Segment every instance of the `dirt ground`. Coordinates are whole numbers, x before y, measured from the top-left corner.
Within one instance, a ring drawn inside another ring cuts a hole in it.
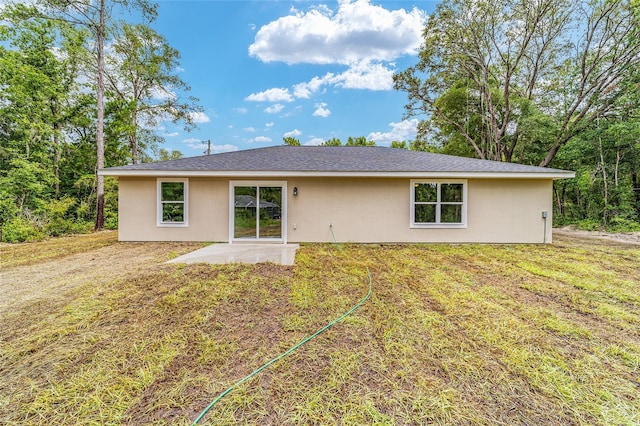
[[[60,296],[70,290],[89,281],[96,283],[107,282],[124,277],[134,271],[144,268],[154,267],[176,256],[200,248],[202,244],[192,243],[115,243],[104,247],[94,248],[46,261],[20,266],[0,268],[0,315],[28,302]]]
[[[640,245],[640,232],[620,233],[610,233],[598,231],[589,231],[579,230],[569,226],[570,227],[557,228],[553,230],[554,239],[556,237],[574,239],[578,238],[587,239],[612,241],[618,243],[636,245]]]
[[[114,243],[114,244],[81,252],[34,264],[0,269],[0,315],[27,302],[58,296],[88,281],[98,282],[106,282],[124,277],[134,271],[159,265],[173,257],[199,248],[201,245],[191,243]],[[615,234],[602,232],[577,230],[570,227],[554,229],[554,239],[559,240],[589,239],[595,241],[612,241],[622,244],[640,245],[640,232],[633,233]]]

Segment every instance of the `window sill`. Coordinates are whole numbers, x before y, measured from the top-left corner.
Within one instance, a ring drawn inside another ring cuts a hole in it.
[[[158,227],[178,228],[184,228],[188,227],[188,224],[186,223],[158,223],[157,226]]]
[[[467,223],[457,224],[420,224],[416,224],[414,223],[410,225],[410,229],[467,229]]]

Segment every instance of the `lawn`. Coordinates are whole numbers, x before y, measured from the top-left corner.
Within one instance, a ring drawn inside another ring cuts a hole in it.
[[[1,247],[0,293],[10,298],[0,313],[0,425],[57,424],[190,424],[213,398],[244,376],[348,310],[368,292],[367,267],[372,273],[373,294],[354,314],[231,392],[210,411],[203,424],[237,425],[338,424],[348,425],[497,424],[557,425],[561,424],[640,425],[640,246],[566,237],[556,238],[554,245],[343,245],[302,245],[293,267],[271,265],[164,265],[163,261],[200,246],[181,243],[119,244],[111,233]],[[25,285],[36,293],[27,298],[14,288]]]

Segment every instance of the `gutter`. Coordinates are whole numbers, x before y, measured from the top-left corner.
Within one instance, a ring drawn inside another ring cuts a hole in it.
[[[428,172],[343,172],[317,171],[216,171],[194,170],[131,170],[111,168],[98,170],[98,175],[105,176],[130,177],[211,177],[244,178],[323,177],[366,178],[428,178],[503,179],[567,179],[575,177],[575,172],[558,170],[553,169],[548,172]]]

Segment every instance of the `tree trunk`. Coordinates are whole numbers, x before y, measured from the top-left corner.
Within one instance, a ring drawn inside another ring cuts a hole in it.
[[[132,164],[138,164],[138,154],[137,137],[136,133],[137,125],[137,115],[134,108],[131,120],[132,129],[131,133],[129,137],[130,141],[130,145],[132,156]]]
[[[599,138],[599,146],[600,162],[603,179],[603,191],[604,189],[603,198],[604,203],[603,220],[606,225],[608,222],[609,193],[608,186],[608,179],[604,157],[602,142],[601,138]]]
[[[104,167],[104,70],[105,66],[104,61],[105,13],[105,0],[100,0],[99,23],[96,31],[98,64],[97,75],[97,114],[96,137],[96,154],[97,162],[96,173]],[[104,177],[97,173],[97,179],[96,192],[97,196],[96,205],[96,219],[94,229],[96,231],[102,230],[104,225]]]
[[[545,158],[539,165],[541,167],[548,167],[548,166],[555,157],[555,156],[558,152],[561,146],[561,144],[559,143],[555,143],[548,152]]]
[[[634,194],[635,202],[635,209],[639,217],[640,217],[640,178],[636,172],[635,171],[631,173],[632,186],[632,190]]]
[[[54,115],[54,120],[56,120],[53,125],[53,147],[54,151],[53,156],[54,180],[54,184],[55,198],[59,200],[60,192],[60,172],[61,150],[60,141],[59,124],[57,121],[57,115]]]

